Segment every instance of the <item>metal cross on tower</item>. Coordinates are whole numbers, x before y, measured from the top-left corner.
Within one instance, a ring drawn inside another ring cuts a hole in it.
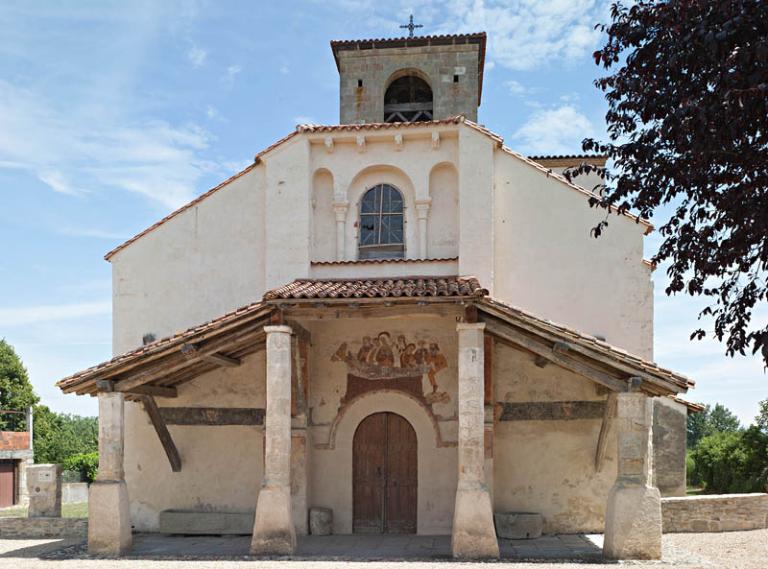
[[[414,30],[418,28],[422,28],[425,26],[421,25],[414,24],[413,18],[413,14],[411,14],[409,19],[409,23],[406,25],[400,25],[399,27],[404,29],[408,29],[409,31],[409,37],[414,37]]]

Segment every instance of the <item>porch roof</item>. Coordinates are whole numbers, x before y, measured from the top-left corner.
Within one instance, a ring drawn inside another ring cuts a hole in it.
[[[313,303],[338,309],[342,304],[353,310],[363,303],[414,305],[453,303],[465,306],[470,317],[486,322],[488,332],[498,339],[562,367],[570,369],[617,391],[627,390],[637,377],[642,390],[654,395],[672,395],[685,391],[695,383],[690,379],[594,337],[493,299],[474,277],[405,277],[389,279],[299,280],[267,292],[261,301],[240,308],[215,319],[117,356],[109,360],[60,380],[56,385],[65,393],[92,394],[103,389],[125,392],[129,398],[145,395],[174,396],[177,385],[224,365],[238,365],[241,358],[262,348],[265,340],[263,326],[281,318],[281,310],[290,313],[291,307]]]

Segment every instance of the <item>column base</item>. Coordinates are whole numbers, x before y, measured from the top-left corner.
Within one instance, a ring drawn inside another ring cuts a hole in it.
[[[89,495],[88,552],[93,555],[112,556],[118,556],[124,554],[131,548],[132,540],[128,493],[125,481],[97,481],[90,484]]]
[[[454,558],[465,559],[490,559],[499,557],[499,548],[494,525],[492,507],[488,488],[483,484],[464,485],[460,482],[457,491],[453,521],[451,546]]]
[[[250,548],[250,552],[255,555],[270,556],[279,556],[292,555],[296,548],[296,535],[291,513],[291,499],[289,487],[270,486],[261,488],[257,502],[252,540]]]
[[[661,559],[662,518],[660,492],[655,486],[626,486],[618,482],[611,490],[607,502],[603,556],[608,559]]]

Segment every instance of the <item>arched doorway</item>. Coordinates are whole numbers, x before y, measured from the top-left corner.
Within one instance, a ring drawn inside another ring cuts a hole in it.
[[[357,426],[353,441],[353,533],[415,533],[417,513],[417,440],[415,431],[409,422],[401,416],[390,412],[382,412],[369,415]]]

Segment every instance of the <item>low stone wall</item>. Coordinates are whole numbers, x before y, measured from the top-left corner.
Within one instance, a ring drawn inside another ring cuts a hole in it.
[[[663,531],[672,533],[677,532],[717,532],[768,528],[768,494],[755,493],[751,494],[728,494],[662,498]]]
[[[82,482],[77,483],[62,483],[62,503],[80,503],[88,501],[88,483]]]
[[[87,538],[88,519],[84,518],[33,518],[21,517],[15,518],[0,518],[0,539],[27,538]]]

